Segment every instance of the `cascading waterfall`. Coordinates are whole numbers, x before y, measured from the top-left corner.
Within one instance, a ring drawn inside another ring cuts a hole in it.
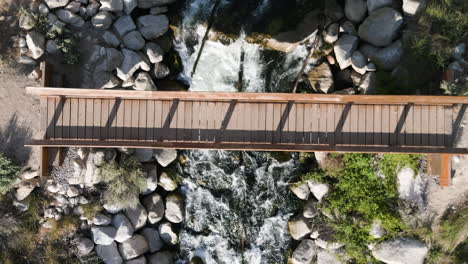
[[[297,204],[292,202],[294,198],[288,190],[288,184],[295,172],[297,165],[294,159],[280,164],[266,153],[254,152],[211,151],[198,151],[184,151],[186,162],[180,169],[184,175],[182,189],[186,199],[186,220],[180,234],[180,244],[181,258],[178,263],[186,263],[194,256],[201,257],[206,264],[267,263],[285,263],[285,258],[292,242],[288,232],[287,223]],[[176,48],[184,65],[184,71],[179,78],[189,84],[191,91],[234,91],[260,92],[281,91],[290,90],[309,51],[303,44],[289,54],[271,56],[271,52],[256,44],[248,43],[243,29],[239,31],[236,40],[219,41],[218,35],[222,33],[211,30],[198,61],[197,60],[216,0],[187,0],[181,15],[182,20],[176,33]],[[258,21],[268,9],[271,0],[261,0],[249,17],[242,21],[246,28],[254,21]],[[222,0],[218,8],[220,9],[236,2],[236,0]],[[216,13],[214,19],[223,19],[224,14]],[[196,72],[192,71],[196,63]]]

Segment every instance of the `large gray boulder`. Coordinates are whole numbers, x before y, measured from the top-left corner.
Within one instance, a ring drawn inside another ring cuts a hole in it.
[[[137,230],[141,228],[146,224],[148,215],[146,210],[141,203],[139,203],[134,207],[136,208],[129,208],[125,210],[125,214],[132,224],[135,230]]]
[[[105,44],[109,45],[115,48],[119,46],[120,45],[120,41],[116,36],[115,34],[110,31],[105,31],[103,35],[102,34],[102,38]]]
[[[100,12],[94,16],[91,20],[93,26],[97,29],[107,30],[112,24],[112,16],[109,12],[105,11],[101,12]]]
[[[124,44],[126,48],[134,50],[141,50],[145,45],[145,41],[141,35],[138,31],[134,30],[126,34],[123,38],[123,44]]]
[[[334,85],[333,75],[331,71],[330,67],[327,62],[325,62],[310,71],[307,76],[310,84],[313,88],[315,91],[325,93],[330,93],[333,91]]]
[[[104,226],[97,226],[91,228],[91,231],[93,238],[94,243],[100,245],[109,245],[114,242],[114,239],[116,234],[116,230],[114,227]]]
[[[367,2],[368,12],[370,13],[378,9],[385,7],[391,7],[393,4],[393,0],[367,0]]]
[[[398,66],[403,56],[404,50],[401,40],[397,40],[390,45],[377,51],[370,56],[371,61],[375,63],[381,69],[388,71],[392,70]]]
[[[145,15],[147,16],[142,16],[138,18],[137,22],[139,31],[143,36],[145,39],[149,40],[154,39],[166,33],[169,27],[169,21],[166,15]]]
[[[353,52],[357,49],[359,41],[359,38],[355,36],[347,34],[343,34],[335,44],[334,46],[334,50],[335,56],[339,65],[341,69],[345,69],[351,65],[351,60]]]
[[[148,252],[149,249],[148,244],[145,238],[141,235],[137,234],[122,243],[118,245],[119,251],[123,259],[128,260],[133,259],[142,255],[147,252]]]
[[[130,221],[125,215],[121,214],[117,214],[112,218],[112,222],[111,223],[114,228],[115,226],[116,231],[115,240],[120,243],[121,243],[133,236],[134,230],[134,229]]]
[[[311,180],[307,182],[308,184],[308,186],[311,192],[315,197],[318,201],[321,201],[326,194],[328,194],[329,190],[329,186],[327,184],[316,182]]]
[[[65,7],[69,2],[69,0],[45,0],[45,2],[50,9],[58,8],[61,7]]]
[[[385,241],[381,243],[372,249],[372,254],[376,259],[389,264],[423,264],[426,256],[429,250],[428,245],[416,240],[409,238],[403,237],[399,237],[391,240]]]
[[[170,245],[174,245],[178,243],[178,238],[177,234],[173,231],[171,224],[167,222],[160,224],[159,227],[158,232],[159,230],[160,237],[166,244]]]
[[[117,244],[114,242],[110,243],[112,244],[106,245],[96,245],[95,249],[96,253],[101,259],[105,264],[122,264],[123,260],[119,253],[118,249],[117,248]]]
[[[122,63],[117,69],[117,76],[123,81],[127,81],[137,70],[141,68],[145,68],[149,67],[149,66],[145,60],[139,54],[132,50],[127,49],[123,48],[125,49],[122,49],[123,59]]]
[[[162,251],[154,254],[149,257],[149,264],[173,264],[174,262],[174,256],[171,252],[167,251]]]
[[[123,60],[123,55],[117,49],[113,48],[99,47],[101,48],[96,49],[96,68],[95,68],[97,72],[110,72],[112,71],[121,65]]]
[[[173,149],[157,149],[155,150],[154,151],[154,155],[156,159],[161,166],[166,167],[175,160],[176,160],[177,156],[177,150]]]
[[[294,251],[291,258],[291,264],[310,264],[317,254],[318,250],[313,240],[309,239],[304,239]]]
[[[147,211],[148,215],[148,219],[149,223],[154,224],[160,221],[164,216],[165,210],[164,201],[160,195],[156,193],[151,194],[153,195],[145,196],[142,201]]]
[[[176,2],[176,0],[138,0],[138,7],[141,8],[148,9],[146,8],[151,8],[155,6],[161,6],[170,4]]]
[[[40,33],[36,31],[30,31],[26,36],[26,40],[27,46],[30,52],[33,59],[37,59],[41,57],[44,54],[45,50],[45,37]]]
[[[367,4],[365,0],[346,0],[345,5],[345,14],[348,19],[353,22],[358,23],[362,21],[365,17],[367,12]]]
[[[143,91],[153,91],[157,90],[157,88],[152,79],[150,74],[146,72],[139,72],[137,76],[134,81],[133,88],[133,89]]]
[[[164,246],[164,244],[160,237],[159,233],[156,228],[151,228],[147,227],[147,228],[142,229],[141,233],[145,238],[148,243],[150,253],[154,253],[161,250]]]
[[[136,26],[131,16],[121,16],[114,22],[113,27],[114,30],[117,35],[121,37],[125,36],[127,33],[136,29]]]
[[[403,24],[403,16],[399,12],[392,8],[388,7],[384,7],[377,10],[371,13],[364,21],[360,26],[358,31],[359,37],[373,45],[381,47],[389,45],[398,35],[401,28]]]
[[[312,230],[312,226],[309,220],[305,218],[301,215],[297,215],[289,219],[288,224],[289,232],[292,238],[296,240],[300,240],[306,236],[306,235],[310,234]]]
[[[166,206],[165,215],[166,219],[172,223],[181,223],[184,219],[184,201],[182,196],[177,194],[170,194],[166,199]]]
[[[122,0],[100,0],[101,5],[100,10],[103,11],[118,12],[123,10],[124,5]]]
[[[409,17],[419,14],[426,6],[426,0],[403,0],[403,11],[406,16],[411,16]]]

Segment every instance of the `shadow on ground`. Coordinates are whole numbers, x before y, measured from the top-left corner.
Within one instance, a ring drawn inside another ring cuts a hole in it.
[[[22,165],[26,164],[30,157],[31,153],[31,147],[24,146],[32,137],[32,130],[27,126],[23,123],[19,122],[16,113],[10,119],[8,123],[5,124],[5,127],[0,129],[0,152],[4,154],[18,163]]]

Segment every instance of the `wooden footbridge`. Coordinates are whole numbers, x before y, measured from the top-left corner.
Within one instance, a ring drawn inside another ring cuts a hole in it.
[[[468,101],[468,97],[430,96],[385,96],[252,93],[167,92],[145,91],[45,88],[29,87],[26,92],[40,97],[41,118],[40,123],[42,138],[33,140],[30,144],[48,147],[67,147],[71,146],[94,147],[205,149],[276,151],[301,151],[396,153],[468,154],[468,146],[454,146]]]

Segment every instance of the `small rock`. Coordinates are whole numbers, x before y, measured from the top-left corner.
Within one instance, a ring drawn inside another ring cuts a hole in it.
[[[133,233],[134,233],[134,229],[130,221],[125,215],[121,214],[118,214],[113,217],[111,222],[112,226],[116,229],[115,241],[121,243],[132,237]]]
[[[141,194],[146,195],[150,194],[155,191],[158,185],[157,167],[156,164],[143,164],[143,170],[146,175],[146,190]]]
[[[18,63],[28,65],[35,65],[38,63],[33,59],[31,58],[26,56],[22,56],[18,59]]]
[[[69,187],[66,193],[68,197],[75,197],[79,196],[80,192],[79,189],[73,186],[69,186]]]
[[[315,182],[310,180],[307,182],[311,193],[315,196],[318,201],[321,201],[324,196],[328,193],[329,189],[328,185],[326,184]]]
[[[403,0],[403,11],[405,15],[411,17],[416,15],[424,9],[426,5],[426,0]]]
[[[166,222],[159,225],[159,231],[158,229],[161,238],[164,242],[170,245],[176,245],[178,242],[178,238],[177,234],[173,231],[171,224]]]
[[[310,190],[307,182],[299,185],[295,184],[290,185],[289,187],[292,192],[300,199],[302,200],[306,200],[308,199],[310,194]]]
[[[112,16],[109,12],[105,11],[101,12],[100,12],[94,16],[91,20],[92,23],[95,28],[98,29],[107,30],[112,24]]]
[[[145,39],[149,40],[154,39],[166,33],[169,27],[169,21],[166,15],[145,15],[147,16],[142,16],[138,18],[137,22],[139,31],[143,36]]]
[[[289,232],[292,238],[296,240],[300,240],[306,236],[311,233],[311,224],[308,219],[304,218],[302,215],[298,215],[291,218],[288,222],[288,224]]]
[[[400,263],[423,264],[424,260],[430,248],[425,244],[419,241],[415,240],[411,238],[402,237],[398,237],[393,239],[385,241],[379,244],[372,249],[372,254],[376,259],[386,263]]]
[[[316,92],[329,93],[333,91],[334,87],[334,82],[333,75],[331,71],[330,66],[325,62],[311,70],[308,74],[308,79],[310,84]]]
[[[184,219],[184,201],[182,196],[174,194],[170,194],[166,199],[166,206],[165,215],[166,219],[170,221],[172,223],[181,223]]]
[[[67,24],[70,24],[75,26],[80,27],[84,25],[84,21],[80,16],[73,13],[68,10],[60,9],[56,11],[56,14],[60,20]]]
[[[367,58],[360,52],[358,51],[354,51],[354,52],[351,59],[351,65],[353,69],[357,72],[362,75],[366,73]]]
[[[95,244],[102,245],[110,245],[114,243],[114,239],[116,234],[116,230],[114,227],[104,226],[102,226],[97,227],[92,227],[91,230],[93,236],[93,240]]]
[[[114,30],[117,35],[121,37],[125,36],[127,33],[136,29],[136,25],[134,24],[133,19],[129,16],[121,16],[114,22],[113,27]]]
[[[127,49],[128,48],[134,50],[141,50],[145,45],[145,41],[139,32],[134,30],[126,34],[123,38],[123,43]]]
[[[316,205],[316,201],[314,199],[310,199],[305,203],[303,211],[303,216],[306,218],[312,218],[316,216],[319,212]]]
[[[339,28],[339,24],[337,23],[333,23],[335,24],[331,24],[327,29],[325,33],[324,31],[323,38],[323,40],[328,43],[332,44],[336,42],[338,40]]]
[[[142,234],[145,238],[148,243],[150,253],[154,253],[161,250],[164,246],[164,244],[160,237],[159,232],[154,228],[144,228],[141,232]]]
[[[125,264],[147,264],[147,260],[146,260],[145,256],[140,256],[140,257],[130,260],[126,261]]]
[[[337,264],[344,264],[344,262],[340,260],[340,258],[331,252],[325,251],[319,251],[317,255],[317,264],[332,264],[330,263]]]
[[[346,21],[342,23],[339,30],[342,34],[343,33],[356,36],[358,35],[357,31],[353,23],[349,21]]]
[[[137,230],[141,228],[146,224],[148,215],[146,210],[141,203],[138,203],[135,208],[130,208],[125,210],[125,214],[132,224],[135,230]]]
[[[137,234],[125,241],[118,245],[119,251],[123,259],[127,260],[136,258],[136,257],[140,256],[145,253],[149,250],[148,244],[145,238],[141,235]]]
[[[34,59],[38,59],[39,58],[44,54],[45,50],[45,39],[43,35],[38,32],[34,31],[30,31],[26,36],[26,41],[28,48],[29,49],[31,53],[31,57]]]
[[[165,189],[165,190],[170,192],[175,190],[178,186],[176,180],[171,177],[168,173],[164,172],[162,173],[161,174],[159,180],[159,185]]]
[[[386,231],[385,230],[382,226],[382,225],[381,221],[377,220],[375,221],[374,221],[370,230],[370,235],[374,238],[381,238],[385,235]]]
[[[121,65],[117,68],[117,75],[122,81],[126,81],[139,69],[145,67],[149,67],[149,66],[143,59],[139,54],[134,51],[127,49],[123,48],[122,51],[123,57],[123,61]]]
[[[152,91],[157,90],[157,88],[152,79],[149,73],[145,72],[139,72],[133,84],[133,89],[143,91]]]
[[[336,242],[330,241],[326,241],[322,239],[319,238],[315,240],[315,244],[319,247],[323,249],[330,250],[335,250],[340,248],[344,246],[343,244]]]
[[[348,19],[353,22],[358,23],[362,21],[365,17],[367,12],[367,5],[366,1],[362,0],[346,0],[345,5],[345,14]]]
[[[170,69],[164,63],[160,62],[155,64],[154,65],[152,72],[154,78],[157,79],[162,79],[166,77],[170,74]]]
[[[66,6],[69,2],[69,0],[45,0],[45,2],[50,9],[53,9]]]
[[[148,42],[144,47],[144,51],[145,53],[148,57],[151,63],[158,63],[162,61],[163,59],[164,54],[164,50],[157,44],[152,42]]]
[[[133,10],[138,6],[138,0],[123,0],[124,8],[124,12],[128,15],[130,15]]]
[[[149,264],[173,264],[174,262],[174,257],[172,253],[168,251],[162,251],[151,255],[149,258]]]
[[[345,69],[351,65],[351,61],[352,55],[357,48],[359,40],[356,36],[345,34],[346,35],[342,35],[336,43],[334,47],[335,56],[339,65],[341,69]]]
[[[386,47],[381,49],[373,54],[370,58],[374,63],[378,65],[381,69],[389,71],[393,70],[400,63],[402,56],[403,58],[404,49],[401,40],[397,40],[390,45]]]
[[[67,10],[74,13],[78,13],[80,9],[81,5],[81,3],[77,1],[73,1],[69,3],[65,8],[65,10]]]
[[[138,161],[143,163],[144,162],[150,162],[153,157],[153,149],[136,149],[135,152],[135,156]]]
[[[106,245],[96,245],[96,253],[101,259],[104,263],[109,264],[122,264],[123,260],[119,253],[119,252],[117,248],[117,244],[114,242],[110,243],[112,244]]]
[[[28,12],[24,12],[19,18],[19,27],[27,31],[32,30],[35,26],[36,25],[34,17],[29,13]]]
[[[360,85],[358,86],[358,90],[363,94],[374,94],[376,89],[376,73],[374,72],[367,72],[362,78]]]
[[[58,41],[55,39],[53,40],[48,40],[46,44],[46,49],[47,53],[54,55],[56,55],[60,53],[60,51],[57,46],[58,45]]]
[[[29,201],[24,201],[26,200],[21,201],[15,200],[13,201],[13,205],[18,211],[22,212],[26,212],[29,208]]]
[[[100,0],[101,5],[100,10],[100,11],[104,11],[117,12],[122,11],[124,6],[123,5],[123,1],[121,0]]]
[[[392,8],[388,7],[384,7],[372,12],[370,16],[366,18],[360,26],[358,31],[359,37],[373,45],[381,47],[389,45],[398,35],[401,28],[403,24],[403,16],[397,11]]]
[[[152,224],[154,224],[160,221],[164,216],[165,210],[164,201],[159,194],[155,193],[152,193],[154,194],[144,197],[142,201],[147,211],[148,215],[148,221]]]
[[[109,225],[111,222],[111,217],[107,215],[102,213],[98,213],[92,220],[94,225],[101,225],[101,226],[105,225]]]
[[[466,48],[466,44],[464,43],[460,43],[462,44],[457,45],[453,50],[451,54],[451,57],[456,60],[460,60],[464,59],[463,56],[465,53]]]
[[[159,164],[163,167],[166,167],[175,160],[176,160],[177,156],[177,151],[173,149],[157,149],[155,150],[154,151],[154,155]]]
[[[109,45],[115,48],[119,46],[120,45],[120,41],[115,35],[115,34],[110,31],[105,31],[103,35],[102,34],[102,38],[105,44]]]
[[[18,189],[17,187],[16,194],[16,199],[19,201],[21,201],[28,197],[31,193],[36,187],[37,186],[33,185],[22,182]]]
[[[311,264],[318,252],[318,250],[313,240],[308,239],[304,239],[294,251],[292,255],[291,262],[291,264]]]
[[[100,4],[96,2],[92,2],[94,3],[90,3],[86,8],[86,14],[88,17],[92,17],[96,15],[98,13],[100,6]]]
[[[21,178],[24,180],[29,180],[34,178],[39,177],[39,172],[37,171],[33,171],[29,170],[27,171],[26,171],[21,174]]]
[[[170,4],[176,2],[176,0],[138,0],[138,7],[141,8],[145,9],[154,7],[155,6],[161,6]]]
[[[84,256],[88,255],[92,252],[94,248],[94,244],[93,241],[87,238],[78,238],[76,242],[76,246],[77,252],[79,256]]]

